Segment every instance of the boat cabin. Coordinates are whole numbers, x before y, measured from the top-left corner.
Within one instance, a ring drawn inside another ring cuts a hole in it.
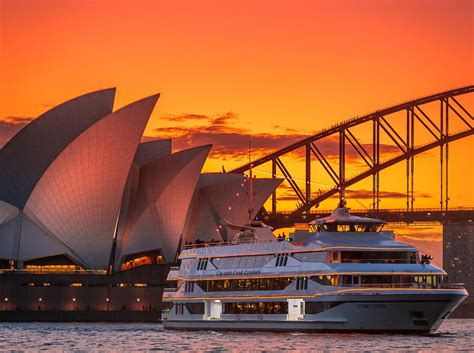
[[[386,223],[386,222],[379,219],[355,216],[349,213],[349,209],[342,205],[335,209],[331,215],[314,221],[310,222],[310,226],[313,232],[380,232]]]

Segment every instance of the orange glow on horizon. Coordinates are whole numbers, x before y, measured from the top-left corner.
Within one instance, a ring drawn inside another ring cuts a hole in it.
[[[102,88],[117,87],[115,109],[157,92],[162,94],[144,134],[155,138],[174,137],[174,150],[189,143],[214,143],[214,151],[205,166],[204,171],[230,170],[246,162],[249,137],[264,140],[268,151],[276,141],[283,145],[349,118],[422,96],[474,83],[474,3],[469,0],[404,1],[372,0],[323,1],[287,0],[199,1],[103,0],[83,1],[27,0],[0,0],[0,104],[0,146],[26,123],[54,106],[79,95]],[[450,206],[474,206],[474,190],[468,181],[474,178],[474,156],[464,152],[474,150],[472,137],[450,144]],[[439,150],[435,149],[416,159],[415,174],[416,207],[439,207]],[[382,208],[405,208],[404,163],[381,172]],[[371,179],[352,186],[353,194],[349,206],[353,208],[370,207],[371,198],[364,192],[371,189]],[[284,162],[291,166],[293,178],[304,178],[303,162],[291,155]],[[294,209],[296,200],[290,196],[278,204],[279,209]],[[332,181],[315,169],[313,181],[327,185]],[[337,202],[331,198],[319,208],[332,209]],[[205,132],[198,141],[188,130]],[[358,174],[360,166],[352,163],[350,174]],[[470,111],[474,113],[474,102],[463,102]],[[360,136],[368,142],[369,131],[360,131]],[[225,142],[218,139],[220,132],[225,132]],[[267,176],[256,170],[258,178]]]

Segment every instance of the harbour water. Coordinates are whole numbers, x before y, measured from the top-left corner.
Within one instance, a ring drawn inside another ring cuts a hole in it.
[[[443,325],[438,334],[423,336],[416,335],[324,334],[299,333],[295,332],[281,333],[258,332],[254,333],[232,332],[196,332],[164,331],[162,324],[121,324],[99,323],[0,323],[0,351],[15,350],[93,351],[150,351],[154,350],[177,351],[276,351],[284,350],[299,351],[378,351],[398,350],[406,352],[461,351],[474,351],[474,319],[449,319]]]

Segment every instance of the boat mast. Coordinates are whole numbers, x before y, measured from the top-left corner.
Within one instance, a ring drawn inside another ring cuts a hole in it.
[[[345,189],[344,187],[340,187],[339,196],[339,203],[338,207],[344,207],[346,206],[345,193]]]

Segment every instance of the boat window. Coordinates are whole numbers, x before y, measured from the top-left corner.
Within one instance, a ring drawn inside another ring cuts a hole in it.
[[[338,232],[344,232],[348,231],[348,229],[347,225],[339,224],[338,223],[336,230]]]
[[[275,266],[278,267],[283,267],[287,265],[288,258],[289,254],[285,253],[287,254],[277,254],[276,257]]]
[[[233,302],[231,303],[223,303],[223,314],[288,314],[288,302]]]
[[[321,228],[325,231],[329,232],[333,232],[337,231],[337,224],[333,223],[325,223],[327,224],[322,224]]]
[[[184,304],[180,303],[179,304],[175,304],[175,314],[178,315],[183,315],[184,313]]]
[[[323,223],[320,227],[323,231],[332,232],[380,232],[385,224],[375,223],[364,223],[360,224],[350,223],[341,223],[333,222],[331,223]]]
[[[209,259],[205,258],[201,258],[203,259],[199,259],[197,266],[197,270],[206,270],[207,268]]]
[[[338,276],[336,275],[319,275],[315,276],[311,276],[310,279],[322,285],[329,286],[331,286],[338,285],[339,281]]]
[[[262,267],[272,260],[274,256],[272,255],[261,255],[257,256],[238,256],[230,257],[214,258],[212,262],[218,269],[249,268],[253,268]]]
[[[339,278],[341,278],[340,285],[351,285],[352,283],[352,276],[344,275]]]
[[[325,252],[303,252],[299,253],[294,253],[293,256],[296,260],[303,262],[324,262],[326,254]]]
[[[193,292],[194,290],[194,282],[185,282],[185,293],[189,292]]]
[[[293,278],[287,277],[281,277],[277,278],[249,278],[217,280],[205,280],[197,282],[204,292],[230,291],[247,291],[270,290],[284,290],[293,280]]]
[[[360,275],[355,276],[351,275],[341,275],[340,278],[340,285],[343,286],[376,287],[401,288],[408,288],[412,287],[421,288],[440,288],[443,277],[442,275],[425,275],[421,276],[399,275]]]
[[[297,278],[296,279],[296,289],[299,290],[306,290],[308,287],[308,277],[299,277]]]
[[[397,264],[401,263],[406,264],[412,264],[417,263],[417,253],[414,251],[347,251],[341,251],[341,263],[392,263]]]
[[[394,276],[380,275],[369,275],[365,276],[361,276],[361,285],[372,284],[377,284],[375,285],[384,284],[388,284],[392,283],[393,277]]]

